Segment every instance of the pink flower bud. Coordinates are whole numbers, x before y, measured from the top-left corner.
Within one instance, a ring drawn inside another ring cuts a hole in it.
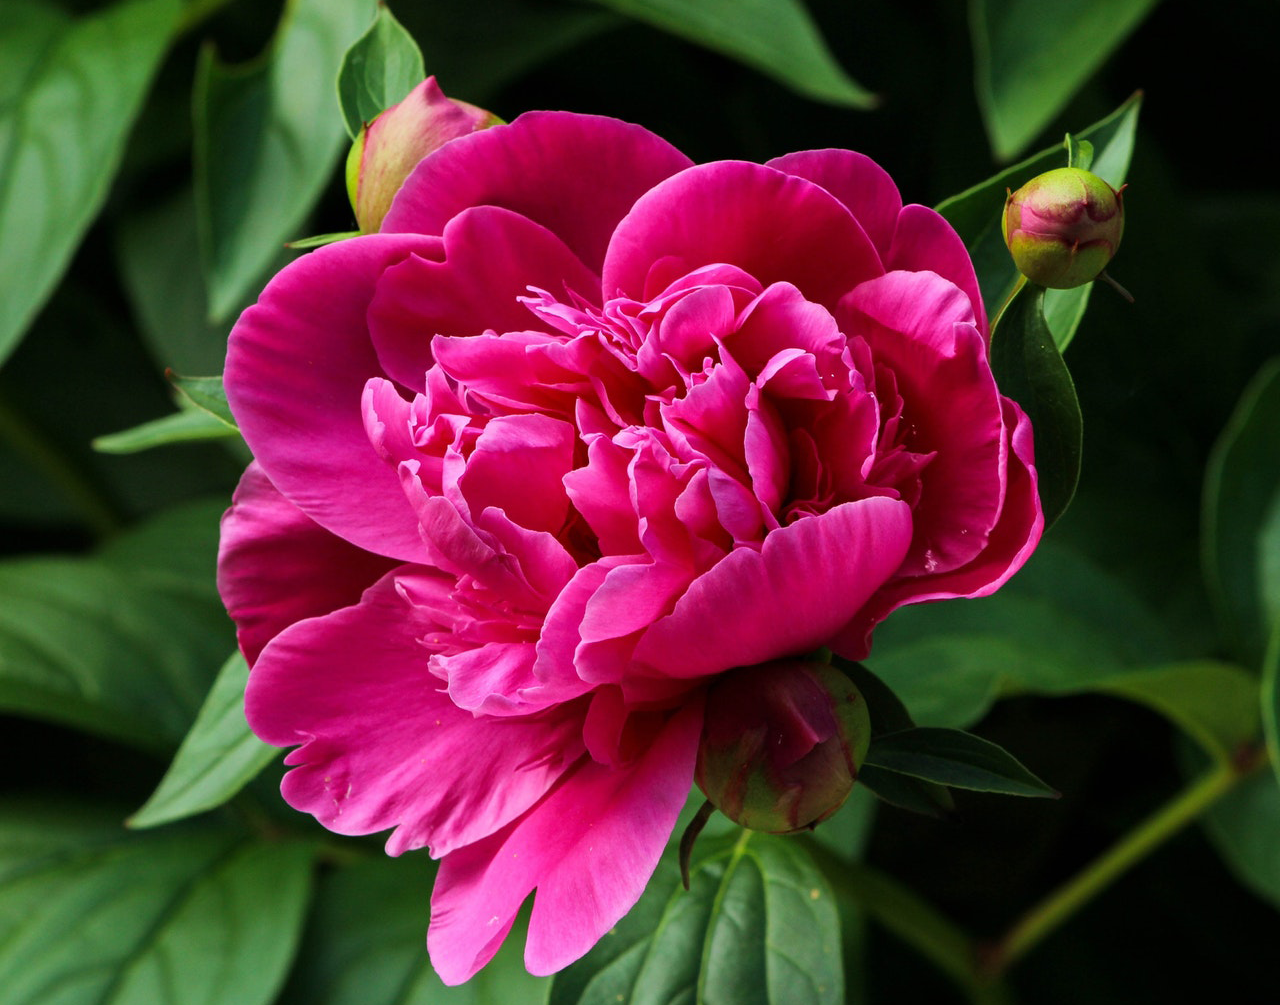
[[[1098,277],[1116,252],[1123,232],[1124,217],[1122,196],[1098,175],[1076,168],[1060,168],[1037,176],[1007,198],[1004,217],[1004,236],[1017,268],[1033,282],[1048,288],[1065,289],[1077,287]]]
[[[806,660],[783,660],[732,670],[710,688],[695,772],[696,781],[712,804],[731,819],[749,829],[771,833],[786,833],[811,827],[833,814],[849,795],[870,741],[870,727],[866,703],[849,678],[828,665]]]
[[[349,196],[361,233],[376,233],[403,181],[421,160],[451,140],[503,121],[491,113],[468,103],[446,98],[433,77],[429,77],[400,102],[387,109],[364,127],[352,147],[347,160],[346,177]]]

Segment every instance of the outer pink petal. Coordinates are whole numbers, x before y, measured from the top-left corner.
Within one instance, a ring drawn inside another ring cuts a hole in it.
[[[325,530],[282,497],[255,462],[247,468],[223,518],[218,564],[218,589],[236,626],[239,644],[251,667],[270,640],[294,622],[325,614],[358,601],[364,590],[395,565],[391,560],[361,550]]]
[[[949,280],[965,292],[969,299],[978,328],[985,340],[989,334],[984,304],[972,261],[962,240],[946,220],[932,209],[914,204],[904,207],[898,220],[891,247],[884,261],[886,270],[932,271]]]
[[[986,346],[974,325],[969,299],[956,285],[934,274],[897,271],[862,285],[841,306],[849,330],[864,335],[879,364],[891,368],[904,401],[903,420],[917,429],[910,445],[913,450],[938,452],[923,473],[924,491],[914,511],[917,532],[908,563],[915,572],[947,571],[968,563],[982,548],[1003,506],[1006,441],[999,395],[986,358]]]
[[[552,974],[586,953],[639,899],[668,839],[689,791],[702,719],[701,701],[694,701],[675,715],[643,756],[626,769],[611,768],[586,759],[537,806],[504,832],[451,854],[441,864],[433,896],[428,945],[434,967],[446,984],[459,984],[470,978],[497,950],[524,898],[537,887],[524,960],[531,973]]]
[[[823,645],[846,624],[898,568],[909,547],[912,532],[910,508],[901,501],[878,497],[842,504],[818,516],[807,517],[767,535],[759,553],[746,547],[735,550],[690,586],[671,614],[655,623],[636,646],[634,659],[657,673],[677,678],[692,678],[806,652]]]
[[[400,595],[393,572],[368,590],[359,604],[292,626],[264,649],[251,674],[246,694],[246,714],[256,734],[278,747],[302,743],[285,761],[295,766],[281,784],[285,800],[339,834],[365,834],[396,827],[386,846],[391,855],[426,845],[438,856],[492,834],[532,806],[583,751],[580,719],[572,714],[526,720],[476,718],[453,704],[427,666],[429,653],[420,640],[437,628]],[[450,590],[450,578],[431,573],[415,576],[416,589]]]
[[[619,226],[609,247],[602,275],[602,287],[606,298],[617,293],[645,300],[662,291],[648,288],[653,263],[663,261],[663,273],[686,273],[706,265],[722,263],[738,266],[767,286],[775,282],[791,282],[809,299],[831,308],[848,290],[883,271],[874,246],[845,206],[816,184],[761,165],[739,162],[720,162],[694,167],[662,183],[640,199]]]
[[[425,553],[411,508],[405,503],[395,471],[384,463],[370,444],[364,430],[361,401],[366,380],[382,374],[366,326],[366,312],[378,281],[386,270],[415,253],[429,256],[438,249],[438,241],[415,236],[378,234],[348,240],[313,251],[282,270],[271,280],[257,303],[244,312],[231,333],[224,377],[229,403],[248,444],[272,483],[315,522],[363,549],[403,560],[419,560]]]
[[[842,149],[820,149],[789,154],[767,162],[768,166],[810,180],[824,188],[848,207],[869,237],[883,260],[889,249],[902,205],[900,193],[888,173],[871,159],[862,154]]]
[[[474,336],[489,330],[502,332],[544,327],[540,319],[517,299],[528,295],[531,284],[566,298],[568,289],[595,301],[599,296],[599,280],[554,233],[516,213],[492,205],[466,210],[444,226],[444,261],[412,257],[389,270],[380,280],[369,308],[368,324],[379,359],[392,379],[417,392],[423,386],[423,375],[433,362],[431,343],[434,336]]]
[[[598,271],[612,230],[639,196],[662,180],[692,164],[690,160],[665,141],[641,127],[608,118],[560,112],[530,112],[507,125],[490,128],[450,142],[420,163],[398,192],[381,230],[441,234],[448,221],[469,207],[487,205],[504,207],[536,221],[558,235],[589,268]]]
[[[893,579],[831,644],[832,649],[851,659],[862,659],[870,652],[872,628],[898,607],[907,604],[943,599],[986,596],[994,592],[1018,571],[1034,551],[1041,537],[1044,522],[1037,490],[1037,478],[1033,463],[1030,421],[1012,401],[1002,398],[1006,426],[1012,426],[1007,489],[1000,519],[985,548],[974,560],[962,567],[944,574],[903,577]]]

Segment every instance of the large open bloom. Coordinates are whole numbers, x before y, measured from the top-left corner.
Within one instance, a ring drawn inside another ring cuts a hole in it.
[[[650,131],[614,120],[566,113],[534,113],[449,143],[417,166],[378,232],[315,251],[282,270],[233,330],[224,380],[232,408],[255,455],[224,521],[219,583],[251,667],[246,714],[261,738],[292,750],[284,798],[341,834],[391,831],[389,853],[424,847],[441,859],[427,941],[434,965],[446,983],[465,981],[495,953],[522,902],[535,890],[525,961],[533,973],[552,973],[580,956],[639,899],[690,789],[708,682],[734,669],[829,647],[856,659],[867,653],[873,626],[903,603],[990,593],[1026,560],[1041,532],[1029,423],[1016,405],[999,394],[987,361],[987,325],[971,263],[959,238],[934,211],[903,204],[888,175],[863,155],[836,149],[793,154],[763,165],[728,161],[697,166]]]

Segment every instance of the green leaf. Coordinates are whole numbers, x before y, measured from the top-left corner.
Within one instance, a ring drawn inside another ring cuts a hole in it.
[[[1280,853],[1276,839],[1280,831],[1280,785],[1272,772],[1262,772],[1246,780],[1213,805],[1202,819],[1205,828],[1226,863],[1245,886],[1280,909]]]
[[[1280,357],[1266,364],[1249,384],[1213,450],[1205,474],[1202,544],[1205,575],[1220,620],[1232,649],[1252,666],[1260,666],[1275,624],[1280,623],[1280,450]]]
[[[1001,161],[1017,155],[1061,112],[1071,98],[1156,5],[1159,0],[1040,0],[1034,4],[1015,0],[970,0],[970,23],[975,60],[977,96],[993,151]]]
[[[84,810],[9,804],[0,809],[0,982],[7,1005],[242,1005],[268,1005],[282,982],[296,946],[309,893],[312,846],[294,842],[259,843],[230,833],[177,828],[140,836],[127,833],[112,815]]]
[[[199,60],[194,94],[197,201],[210,310],[215,320],[227,317],[250,295],[286,240],[296,231],[332,174],[344,141],[342,125],[332,106],[331,89],[345,51],[371,21],[374,11],[372,0],[288,0],[273,44],[256,62],[228,68],[206,47]]]
[[[238,430],[233,426],[203,410],[189,405],[176,413],[143,423],[130,429],[98,437],[92,441],[93,448],[100,452],[112,454],[131,454],[161,446],[187,442],[221,439],[238,436]]]
[[[1093,147],[1091,143],[1085,140],[1081,140],[1068,133],[1063,142],[1067,152],[1067,166],[1086,171],[1090,169],[1093,159]]]
[[[90,16],[69,20],[50,5],[21,0],[4,0],[4,30],[0,34],[0,231],[6,238],[0,245],[0,363],[7,357],[59,279],[86,229],[100,210],[120,162],[126,138],[165,50],[181,9],[180,0],[137,0],[116,4]]]
[[[200,269],[193,266],[200,254],[194,191],[189,184],[179,194],[163,200],[150,200],[122,215],[116,235],[116,253],[124,286],[141,333],[156,365],[193,373],[216,372],[224,362],[230,323],[210,324],[204,280]]]
[[[1008,191],[1017,189],[1037,175],[1066,163],[1061,143],[1047,149],[940,203],[937,208],[959,233],[973,258],[988,315],[993,315],[1010,297],[1020,277],[1005,245],[1002,230],[1003,211]],[[1089,142],[1095,151],[1091,170],[1117,189],[1124,183],[1132,153],[1142,92],[1133,95],[1111,115],[1074,135],[1078,142]],[[1065,351],[1073,338],[1086,309],[1092,283],[1072,290],[1050,290],[1045,299],[1045,316],[1059,349]]]
[[[292,976],[278,1005],[518,1005],[543,1001],[550,980],[528,975],[523,966],[524,922],[519,918],[492,961],[463,986],[445,987],[432,969],[424,945],[435,866],[423,852],[392,860],[381,856],[335,870],[323,880]]]
[[[862,695],[867,705],[873,737],[915,727],[909,712],[898,696],[876,675],[860,663],[834,656],[831,664],[849,677]]]
[[[360,236],[361,232],[357,230],[351,231],[335,232],[289,241],[285,246],[291,250],[308,250],[329,245],[350,238]]]
[[[126,823],[133,828],[146,828],[185,818],[218,807],[232,798],[280,754],[279,750],[258,740],[245,721],[243,699],[249,669],[243,657],[237,652],[223,666],[190,731],[184,739],[171,765],[151,797]]]
[[[165,754],[172,750],[191,724],[218,666],[235,642],[213,582],[219,519],[225,500],[178,507],[115,539],[92,557],[20,558],[0,562],[0,709],[67,725]]]
[[[863,109],[874,107],[878,98],[849,77],[835,60],[805,8],[796,0],[594,0],[601,5],[738,60],[774,78],[798,92],[816,100]]]
[[[696,848],[690,891],[682,890],[674,855],[669,850],[636,907],[581,960],[555,976],[549,1005],[612,1005],[617,1002],[731,1002],[735,1005],[773,1005],[837,1003],[844,998],[839,919],[831,889],[799,841],[742,831],[723,838],[701,840]]]
[[[386,7],[380,5],[373,24],[347,51],[343,58],[337,84],[339,101],[349,137],[353,140],[358,136],[362,128],[384,110],[401,101],[426,75],[422,54],[416,42]]]
[[[1074,494],[1079,477],[1082,453],[1083,423],[1073,381],[1043,315],[1045,289],[1027,283],[993,323],[991,346],[991,366],[1001,392],[1017,401],[1031,420],[1034,436],[1036,466],[1046,529],[1064,512]]]
[[[1209,660],[1200,660],[1152,667],[1107,678],[1096,683],[1089,690],[1110,694],[1144,705],[1176,724],[1217,762],[1230,761],[1244,745],[1255,740],[1259,729],[1258,682],[1253,675],[1236,666]]]
[[[234,430],[239,430],[228,405],[222,376],[188,377],[167,371],[166,376],[183,397],[195,406],[229,426]]]
[[[1024,767],[1019,761],[998,745],[963,731],[936,727],[917,727],[881,737],[873,741],[865,763],[881,769],[951,787],[1021,796],[1056,797],[1057,793]]]
[[[1265,740],[1270,761],[1278,782],[1280,782],[1280,623],[1277,623],[1272,635],[1264,665],[1261,692],[1261,714],[1263,723]]]

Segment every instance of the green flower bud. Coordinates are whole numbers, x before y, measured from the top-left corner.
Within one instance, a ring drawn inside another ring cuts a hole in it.
[[[1019,270],[1032,282],[1055,290],[1073,288],[1096,279],[1117,251],[1123,233],[1124,217],[1122,196],[1099,176],[1077,168],[1067,167],[1043,173],[1007,197],[1003,228],[1005,241]]]
[[[694,777],[709,801],[729,818],[749,829],[770,833],[786,833],[809,828],[832,815],[849,795],[871,739],[867,704],[847,676],[825,664],[804,660],[782,660],[729,671],[710,688]]]
[[[351,148],[346,164],[346,178],[348,193],[361,233],[372,233],[379,229],[395,195],[413,168],[424,158],[451,140],[503,121],[490,113],[468,103],[446,98],[433,77],[429,77],[403,100],[384,111],[364,127]]]

